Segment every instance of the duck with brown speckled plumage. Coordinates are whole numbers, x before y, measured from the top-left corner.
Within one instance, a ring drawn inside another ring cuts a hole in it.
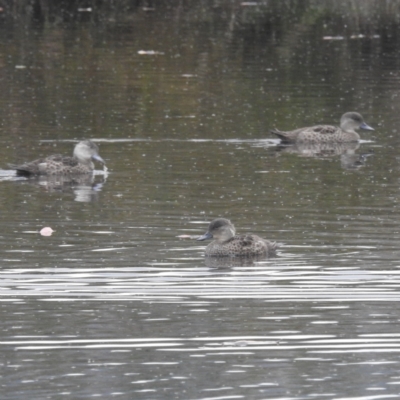
[[[196,239],[200,241],[208,239],[215,239],[205,248],[205,255],[219,257],[224,256],[228,256],[232,257],[237,256],[270,256],[275,255],[278,244],[275,242],[271,242],[253,234],[237,235],[235,228],[229,220],[224,218],[219,218],[212,221],[209,225],[207,232]]]
[[[58,155],[54,155],[39,159],[19,165],[10,165],[11,168],[16,170],[17,176],[59,175],[71,175],[88,174],[93,172],[94,168],[93,160],[106,164],[105,161],[98,155],[98,146],[93,142],[89,140],[85,140],[80,142],[75,146],[72,157]]]
[[[359,134],[355,131],[356,129],[375,130],[367,124],[366,124],[362,116],[356,112],[346,112],[341,118],[339,127],[327,125],[319,125],[301,128],[291,131],[287,131],[271,130],[271,132],[279,137],[284,144],[299,143],[339,143],[356,142],[360,140]]]

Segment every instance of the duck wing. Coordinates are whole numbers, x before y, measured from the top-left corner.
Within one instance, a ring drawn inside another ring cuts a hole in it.
[[[39,167],[44,161],[45,163],[45,158],[41,158],[36,160],[18,165],[12,164],[8,164],[8,166],[12,169],[16,170],[17,176],[26,176],[39,175],[40,171]]]
[[[271,133],[277,136],[280,140],[281,138],[281,142],[285,144],[294,143],[296,140],[298,134],[297,130],[293,131],[280,131],[276,129],[274,130],[270,130]]]
[[[287,131],[271,130],[270,132],[276,135],[281,139],[282,143],[287,144],[294,143],[302,137],[307,136],[311,136],[310,137],[322,135],[324,136],[336,134],[340,128],[334,126],[328,125],[316,125],[316,126],[301,128],[291,131]]]
[[[16,170],[17,175],[20,176],[47,175],[45,174],[51,173],[56,174],[59,170],[60,172],[66,167],[73,167],[77,165],[78,161],[72,157],[68,157],[60,155],[54,155],[42,158],[29,162],[19,165],[10,165],[11,168]]]
[[[251,247],[255,252],[260,253],[264,252],[270,255],[274,255],[280,244],[276,242],[272,242],[268,240],[262,238],[257,235],[251,234],[244,234],[246,235],[235,236],[234,239],[240,242],[241,248],[245,250]]]
[[[310,133],[314,133],[324,135],[331,135],[337,133],[340,128],[334,126],[328,125],[318,125],[306,129],[306,130],[302,131],[305,132],[309,131]]]

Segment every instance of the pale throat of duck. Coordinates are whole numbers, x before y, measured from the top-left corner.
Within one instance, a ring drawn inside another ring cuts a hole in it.
[[[90,166],[93,170],[94,168],[94,164],[91,158],[87,159],[89,158],[75,157],[76,158],[77,158],[80,164],[84,164]]]
[[[356,127],[352,121],[348,121],[348,122],[343,124],[342,127],[343,130],[346,131],[353,131],[357,128]]]
[[[78,151],[74,151],[73,156],[76,159],[81,163],[83,164],[94,165],[90,154],[85,154]]]

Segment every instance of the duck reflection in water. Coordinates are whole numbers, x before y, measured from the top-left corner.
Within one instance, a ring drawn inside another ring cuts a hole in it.
[[[237,235],[234,227],[230,220],[223,218],[219,218],[212,221],[209,225],[207,232],[203,235],[197,238],[197,240],[202,241],[208,239],[215,239],[205,248],[205,255],[212,257],[242,257],[265,256],[274,256],[279,245],[275,242],[271,242],[253,234]]]
[[[261,256],[260,255],[256,256],[236,257],[235,256],[217,257],[205,257],[204,262],[205,266],[211,269],[222,269],[226,268],[228,269],[232,268],[251,267],[255,267],[259,261],[260,262],[265,261],[266,257],[265,255]]]
[[[368,157],[374,154],[372,151],[364,153],[359,153],[355,152],[360,148],[360,142],[352,142],[350,143],[324,143],[320,144],[312,143],[297,143],[290,145],[280,145],[276,148],[277,152],[282,153],[296,154],[302,157],[308,157],[322,159],[332,158],[338,156],[340,159],[342,168],[351,170],[352,169],[359,169],[364,166]]]
[[[13,181],[17,184],[22,185],[34,185],[39,187],[49,193],[65,193],[67,194],[73,192],[75,201],[84,202],[88,202],[95,201],[106,182],[108,176],[108,172],[99,171],[99,174],[68,176],[59,176],[55,175],[47,176],[37,176],[27,179],[16,177],[14,176],[11,180],[9,175],[3,177],[7,179],[0,179],[0,181]]]
[[[88,202],[95,201],[107,180],[108,173],[106,172],[100,174],[87,174],[72,176],[59,176],[55,175],[47,176],[40,176],[35,179],[31,179],[23,181],[20,183],[37,184],[50,193],[69,193],[72,191],[74,194],[74,200],[80,202]]]

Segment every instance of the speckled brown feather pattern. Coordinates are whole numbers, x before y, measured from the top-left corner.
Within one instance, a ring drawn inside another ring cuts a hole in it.
[[[226,242],[222,243],[215,241],[211,242],[205,249],[205,256],[243,256],[272,255],[276,254],[277,243],[266,240],[256,235],[250,234],[235,236]]]
[[[222,218],[217,218],[210,223],[207,232],[196,240],[200,240],[200,241],[213,238],[214,240],[205,248],[205,256],[217,256],[215,257],[228,256],[232,257],[237,256],[270,256],[275,254],[278,246],[277,242],[271,242],[253,234],[236,235],[234,226],[228,219]]]
[[[75,147],[73,157],[58,155],[60,154],[53,155],[15,166],[10,166],[16,170],[18,176],[47,175],[75,175],[92,173],[95,168],[91,158],[104,162],[98,154],[98,146],[91,141],[87,140],[78,143]]]
[[[41,166],[46,165],[46,175],[68,174],[79,173],[87,173],[93,171],[85,165],[83,169],[77,160],[72,157],[68,157],[60,155],[53,155],[45,158],[38,159],[15,167],[18,175],[39,175],[44,174],[40,167]]]
[[[354,129],[359,129],[374,130],[366,124],[363,118],[359,113],[353,112],[347,112],[341,118],[340,127],[328,125],[319,125],[301,128],[290,131],[271,130],[271,132],[279,137],[283,143],[299,143],[303,142],[310,143],[343,143],[356,142],[360,140],[360,136]]]
[[[302,128],[292,131],[287,131],[287,132],[276,130],[270,131],[279,137],[280,137],[283,142],[297,142],[320,143],[345,142],[356,142],[361,138],[357,132],[347,132],[343,131],[340,127],[325,125],[320,125],[312,127],[306,128]]]

